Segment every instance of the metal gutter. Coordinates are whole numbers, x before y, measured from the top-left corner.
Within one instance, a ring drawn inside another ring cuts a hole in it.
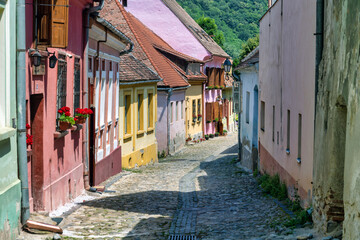
[[[21,223],[25,224],[30,217],[29,200],[28,175],[27,160],[26,129],[25,125],[26,121],[26,88],[23,86],[26,86],[26,60],[25,56],[26,50],[26,37],[25,14],[25,0],[17,0],[16,21],[16,43],[17,47],[16,52],[17,52],[16,61],[17,67],[16,84],[17,112],[17,150],[18,156],[19,178],[21,182]]]
[[[123,40],[127,43],[130,44],[129,48],[120,52],[119,56],[121,56],[128,53],[132,52],[134,47],[134,43],[124,34],[116,28],[110,23],[104,19],[100,17],[96,17],[96,21],[108,29],[117,36]]]
[[[240,162],[242,159],[242,150],[241,133],[241,113],[242,115],[241,109],[238,114],[238,149],[239,151],[238,156]],[[235,73],[233,70],[232,75],[236,80],[236,81],[240,82],[240,91],[239,98],[240,96],[239,104],[240,110],[242,106],[241,107],[242,90],[242,82],[240,76]]]

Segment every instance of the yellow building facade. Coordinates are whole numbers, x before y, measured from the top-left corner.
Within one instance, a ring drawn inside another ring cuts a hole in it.
[[[132,168],[154,162],[158,162],[157,149],[157,143],[155,135],[155,127],[157,116],[157,88],[156,83],[141,83],[143,84],[120,85],[120,116],[121,118],[119,130],[119,142],[122,147],[122,168]]]
[[[186,107],[185,105],[186,119],[185,123],[186,125],[186,137],[187,139],[191,138],[196,140],[203,137],[203,90],[201,81],[188,81],[191,85],[186,91],[185,96],[185,100]]]

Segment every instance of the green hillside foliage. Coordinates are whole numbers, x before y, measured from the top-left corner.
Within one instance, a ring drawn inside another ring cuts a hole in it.
[[[242,44],[250,38],[255,37],[259,32],[259,21],[261,17],[267,10],[267,0],[177,0],[180,5],[188,12],[193,19],[197,20],[202,17],[208,17],[214,19],[219,32],[223,32],[225,39],[223,46],[223,49],[234,58],[239,57]],[[217,37],[214,34],[214,39]]]
[[[259,35],[254,36],[256,37],[250,38],[242,45],[242,48],[240,52],[240,60],[244,58],[245,57],[259,45]]]

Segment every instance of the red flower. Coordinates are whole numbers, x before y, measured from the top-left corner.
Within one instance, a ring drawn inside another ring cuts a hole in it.
[[[26,124],[26,129],[30,129],[31,128],[29,124]]]
[[[65,107],[66,112],[67,111],[70,111],[70,108],[69,107]]]
[[[78,120],[75,116],[74,119],[76,122]]]
[[[62,110],[58,110],[58,113],[61,114],[64,112]]]
[[[67,116],[70,116],[71,115],[70,112],[65,112],[66,117]]]

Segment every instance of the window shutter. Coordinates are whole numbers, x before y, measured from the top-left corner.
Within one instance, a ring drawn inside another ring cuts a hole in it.
[[[214,108],[214,119],[217,118],[219,119],[220,115],[219,117],[219,103],[218,102],[214,102],[213,104]]]
[[[214,120],[212,118],[212,112],[211,103],[206,103],[206,121],[210,121]]]
[[[39,0],[37,5],[37,9],[38,13],[37,21],[38,29],[37,27],[38,44],[46,44],[44,45],[50,44],[50,31],[51,7],[47,5],[49,5],[49,4],[48,0]]]
[[[215,86],[220,86],[220,83],[219,70],[220,69],[216,68],[214,70]]]
[[[220,116],[219,120],[223,118],[223,114],[224,104],[222,104],[219,108],[220,112]]]
[[[215,69],[213,68],[208,68],[208,80],[209,78],[208,86],[215,86],[215,73],[214,75],[215,71],[214,71]]]
[[[225,70],[224,69],[220,69],[220,84],[219,85],[224,87],[225,85]]]
[[[68,8],[69,0],[52,0],[52,4],[53,4],[52,8],[51,31],[52,29],[51,38],[51,43],[52,47],[55,47],[66,48],[68,44]]]

